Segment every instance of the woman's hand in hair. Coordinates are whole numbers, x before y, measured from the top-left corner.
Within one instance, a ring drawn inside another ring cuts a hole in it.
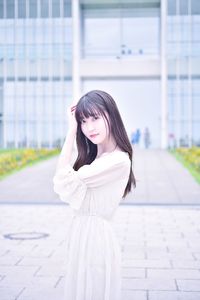
[[[76,133],[77,129],[77,122],[75,116],[76,105],[71,105],[68,109],[67,111],[68,115],[68,120],[69,130],[75,133]]]

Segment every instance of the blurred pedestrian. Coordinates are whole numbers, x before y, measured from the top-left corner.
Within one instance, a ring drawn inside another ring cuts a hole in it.
[[[131,144],[134,145],[135,143],[135,132],[136,131],[132,130],[130,140],[131,140]]]
[[[139,144],[140,140],[141,133],[139,128],[137,128],[135,135],[136,144]]]
[[[146,127],[144,131],[144,144],[146,149],[149,148],[149,147],[151,143],[150,136],[150,132],[148,127]]]

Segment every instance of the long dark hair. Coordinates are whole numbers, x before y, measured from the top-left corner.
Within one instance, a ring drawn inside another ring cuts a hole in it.
[[[92,90],[81,97],[77,104],[76,109],[75,115],[78,126],[77,129],[76,142],[77,144],[78,156],[73,166],[74,170],[78,170],[83,165],[92,163],[97,155],[97,145],[92,143],[83,133],[81,129],[81,122],[83,118],[87,118],[90,116],[95,117],[97,113],[103,116],[106,120],[109,130],[109,134],[111,134],[116,142],[117,146],[124,152],[128,153],[131,163],[129,179],[126,187],[124,192],[123,199],[131,191],[132,185],[136,188],[136,181],[132,169],[132,158],[133,152],[132,147],[130,143],[122,120],[119,111],[115,102],[113,98],[107,93],[103,91],[99,90]],[[109,119],[107,118],[106,113],[107,112]]]

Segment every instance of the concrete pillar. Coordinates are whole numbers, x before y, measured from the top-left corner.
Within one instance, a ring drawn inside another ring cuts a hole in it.
[[[176,49],[176,95],[175,97],[176,105],[175,126],[175,130],[176,146],[179,147],[180,147],[181,132],[181,94],[180,96],[181,90],[181,86],[180,71],[181,63],[180,50],[181,44],[180,46],[181,36],[180,28],[181,24],[180,7],[180,0],[176,0],[176,12],[177,32],[177,37],[176,44],[177,42]]]
[[[73,0],[72,3],[72,98],[73,96],[72,102],[75,104],[79,100],[80,96],[80,5],[79,0]]]
[[[167,149],[168,141],[168,114],[167,101],[168,97],[167,88],[167,82],[168,78],[167,73],[167,57],[166,53],[167,45],[167,0],[161,0],[161,148],[165,149],[166,147]]]
[[[2,63],[3,65],[3,73],[2,75],[4,79],[2,84],[3,91],[2,95],[3,95],[3,127],[3,148],[6,149],[7,147],[7,141],[8,137],[7,136],[8,120],[7,115],[5,113],[5,100],[4,91],[6,84],[5,85],[6,77],[6,63],[5,58]],[[1,20],[1,21],[3,25],[6,29],[6,18],[5,20],[6,12],[6,0],[4,0],[4,6],[3,4],[4,9],[3,16],[4,14],[4,19]],[[5,45],[7,45],[7,41],[5,41]]]
[[[13,63],[14,65],[14,74],[15,80],[19,75],[19,68],[18,66],[19,62],[20,61],[16,60],[16,46],[18,43],[18,41],[19,37],[18,37],[16,28],[17,28],[18,11],[17,9],[18,1],[15,0],[14,2],[15,2],[14,6],[15,12],[14,11],[15,16],[14,20],[12,20],[14,23],[14,29],[13,27],[14,35],[14,42],[13,40],[14,45],[14,49],[15,53],[14,52],[15,59]],[[14,146],[15,148],[19,148],[19,138],[20,140],[19,133],[19,121],[18,117],[19,117],[17,110],[18,108],[18,104],[16,104],[14,110]],[[15,95],[14,103],[15,102],[17,101],[16,96],[16,88],[19,83],[17,79],[14,83]]]
[[[192,119],[193,113],[192,96],[192,79],[191,74],[192,72],[191,67],[192,49],[192,44],[191,46],[192,40],[192,24],[191,5],[191,0],[189,0],[188,3],[189,28],[189,42],[188,49],[189,47],[188,56],[188,141],[189,147],[192,147],[193,143],[193,128]]]

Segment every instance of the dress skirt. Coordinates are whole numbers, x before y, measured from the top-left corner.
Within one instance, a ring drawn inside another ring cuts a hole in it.
[[[93,215],[87,216],[73,216],[68,239],[68,246],[66,266],[66,274],[64,288],[64,300],[120,300],[121,284],[121,251],[119,243],[111,226],[110,222],[98,216]]]

